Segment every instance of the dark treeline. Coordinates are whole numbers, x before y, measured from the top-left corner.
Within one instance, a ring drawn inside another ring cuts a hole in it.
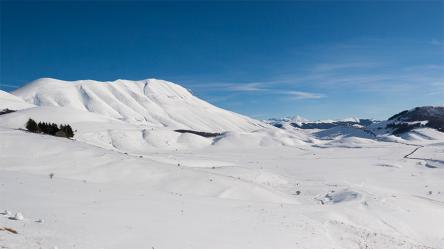
[[[222,133],[217,133],[203,132],[190,130],[178,129],[179,130],[175,130],[175,132],[182,133],[189,133],[209,138],[210,137],[216,137],[222,135]]]
[[[26,124],[26,129],[31,132],[36,133],[42,133],[55,136],[65,137],[70,138],[74,136],[74,133],[70,125],[62,125],[58,126],[57,124],[53,123],[42,122],[36,123],[33,119],[29,119]]]
[[[15,110],[13,110],[6,108],[7,109],[0,110],[0,115],[11,113],[15,112]]]

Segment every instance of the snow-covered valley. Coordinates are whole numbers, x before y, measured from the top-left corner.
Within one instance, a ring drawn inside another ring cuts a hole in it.
[[[10,94],[2,92],[0,96],[0,109],[16,110],[0,116],[0,211],[5,210],[0,216],[0,248],[221,248],[444,248],[444,133],[430,128],[419,128],[400,135],[366,133],[359,127],[336,127],[324,130],[280,129],[256,120],[218,108],[197,98],[180,86],[160,80],[103,82],[88,81],[66,82],[50,79],[40,79]],[[29,117],[38,121],[70,124],[75,130],[74,140],[29,132],[24,129]],[[205,137],[190,133],[178,133],[175,129],[185,129],[203,132],[221,132],[217,137]],[[23,214],[24,219],[14,219],[17,213]]]

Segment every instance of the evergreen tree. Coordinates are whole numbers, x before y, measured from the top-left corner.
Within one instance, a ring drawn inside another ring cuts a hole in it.
[[[27,122],[26,125],[26,129],[31,132],[36,133],[39,131],[39,128],[37,124],[34,120],[30,118]]]
[[[70,125],[68,125],[67,124],[65,133],[68,138],[70,138],[74,136],[74,133]]]
[[[64,132],[66,137],[69,138],[73,137],[74,135],[74,133],[70,125],[61,125],[60,128],[60,130]]]
[[[32,132],[42,133],[51,135],[55,136],[57,132],[61,131],[63,132],[65,137],[70,138],[74,136],[74,131],[73,131],[71,126],[69,125],[61,125],[59,126],[55,123],[39,122],[38,124],[33,120],[31,119],[30,118],[26,124],[26,129],[27,129]]]
[[[43,133],[47,133],[47,127],[46,123],[42,122],[39,122],[38,125],[39,131]]]
[[[56,125],[58,124],[52,123],[48,126],[48,134],[53,135],[55,135],[59,130],[58,126]]]

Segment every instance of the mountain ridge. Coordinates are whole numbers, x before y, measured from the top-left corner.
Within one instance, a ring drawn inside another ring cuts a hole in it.
[[[16,96],[31,104],[39,106],[51,106],[68,107],[80,110],[96,113],[135,124],[143,124],[156,127],[170,127],[176,129],[194,129],[202,131],[217,132],[229,130],[244,131],[251,131],[266,126],[264,123],[236,113],[222,109],[196,97],[188,90],[177,84],[163,80],[149,79],[136,81],[124,80],[108,81],[104,82],[92,80],[66,81],[49,78],[40,78],[12,92]]]

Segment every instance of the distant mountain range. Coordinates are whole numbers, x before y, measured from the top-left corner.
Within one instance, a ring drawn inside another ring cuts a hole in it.
[[[309,121],[307,120],[296,122],[291,119],[269,119],[271,120],[266,120],[266,122],[278,128],[282,128],[286,125],[297,128],[306,129],[328,129],[339,126],[347,126],[358,125],[366,127],[374,123],[376,121],[369,119],[350,119],[334,121],[334,120]]]
[[[389,133],[397,135],[410,131],[416,128],[422,128],[426,127],[435,129],[444,133],[444,106],[423,106],[403,111],[391,117],[385,121],[380,121],[369,119],[350,118],[341,120],[329,120],[311,121],[297,116],[294,118],[271,119],[264,121],[278,128],[286,129],[290,128],[309,129],[318,129],[322,130],[331,129],[337,127],[352,127],[365,130],[374,133]]]

